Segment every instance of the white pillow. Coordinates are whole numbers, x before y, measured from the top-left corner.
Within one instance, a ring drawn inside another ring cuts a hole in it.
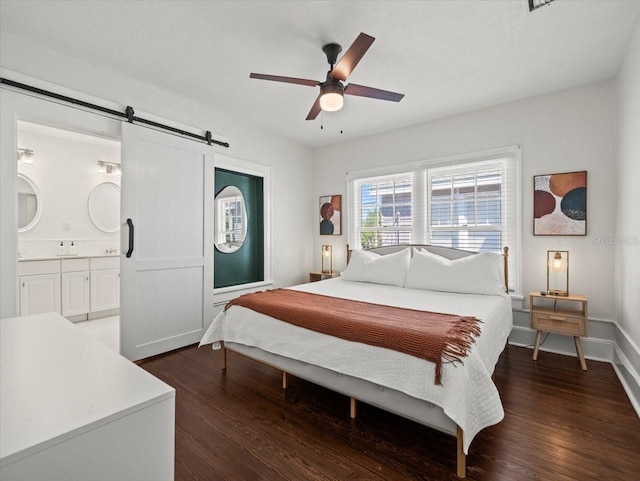
[[[353,250],[347,269],[340,274],[343,280],[400,286],[404,286],[411,258],[411,252],[408,247],[399,252],[382,256],[378,254],[361,250]]]
[[[411,288],[450,292],[477,294],[500,294],[505,292],[503,269],[503,257],[499,254],[484,252],[454,260],[450,260],[423,249],[414,253],[406,278],[405,287]]]

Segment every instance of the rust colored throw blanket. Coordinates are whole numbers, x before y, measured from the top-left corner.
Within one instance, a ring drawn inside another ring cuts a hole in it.
[[[390,349],[430,361],[436,364],[435,375],[435,384],[441,385],[441,369],[443,361],[455,362],[466,356],[475,339],[480,333],[479,320],[474,317],[468,317],[395,307],[332,297],[286,289],[276,289],[243,295],[227,303],[225,310],[234,305],[244,307],[300,327],[347,340]]]

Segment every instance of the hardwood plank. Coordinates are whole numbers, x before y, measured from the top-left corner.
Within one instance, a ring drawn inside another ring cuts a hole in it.
[[[282,372],[232,353],[228,354],[227,371],[222,371],[221,352],[193,346],[138,362],[140,366],[176,388],[176,480],[282,481],[369,480],[377,481],[456,480],[456,439],[363,403],[358,403],[358,418],[349,419],[350,398],[292,376],[288,376],[288,390],[282,390]],[[495,372],[495,380],[505,407],[505,419],[497,425],[487,428],[476,437],[467,458],[467,479],[474,481],[595,480],[629,481],[636,478],[640,468],[640,422],[610,364],[589,360],[589,371],[583,371],[577,358],[543,352],[533,362],[530,349],[511,346],[502,355]]]

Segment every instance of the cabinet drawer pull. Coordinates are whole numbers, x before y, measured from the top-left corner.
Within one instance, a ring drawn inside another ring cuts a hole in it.
[[[557,321],[561,321],[566,322],[567,320],[567,318],[565,317],[550,315],[549,318],[551,320]]]

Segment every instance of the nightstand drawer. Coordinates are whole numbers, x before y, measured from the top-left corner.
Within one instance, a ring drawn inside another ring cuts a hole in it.
[[[566,334],[576,336],[586,336],[586,323],[584,318],[541,312],[532,312],[532,328],[538,330]]]

